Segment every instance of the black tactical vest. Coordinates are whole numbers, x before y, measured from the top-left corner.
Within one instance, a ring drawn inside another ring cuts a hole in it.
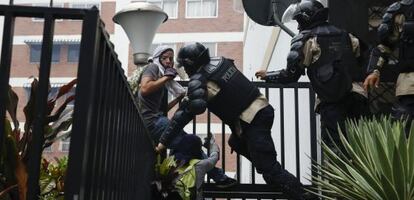
[[[311,30],[310,34],[317,38],[317,42],[321,50],[321,54],[318,60],[307,68],[307,73],[313,87],[318,96],[322,101],[329,102],[337,102],[350,93],[352,86],[352,82],[358,80],[362,79],[362,68],[358,66],[357,61],[352,50],[352,45],[348,33],[328,24],[316,27]]]
[[[411,3],[411,5],[408,5],[402,6],[401,10],[405,17],[405,21],[403,24],[403,30],[401,35],[399,53],[399,66],[401,70],[401,72],[414,72],[414,3]]]
[[[217,84],[220,88],[219,93],[212,99],[208,101],[208,109],[212,112],[227,124],[231,124],[235,122],[243,111],[260,95],[259,90],[237,69],[232,60],[221,57],[217,57],[215,58],[211,58],[211,62],[200,69],[200,73],[206,76],[208,80]]]

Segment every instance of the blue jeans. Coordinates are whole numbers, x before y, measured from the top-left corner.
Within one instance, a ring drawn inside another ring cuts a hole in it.
[[[170,121],[167,117],[163,116],[160,116],[155,122],[153,126],[154,127],[149,128],[150,130],[151,136],[153,140],[156,144],[158,143],[161,136],[165,130],[166,129],[167,129],[170,122]],[[227,177],[224,172],[224,170],[216,167],[215,167],[208,172],[208,176],[209,176],[216,182],[225,180]],[[174,150],[181,140],[183,136],[187,134],[184,130],[181,130],[180,132],[175,135],[177,136],[175,136],[167,147],[172,150]],[[208,157],[203,150],[202,154],[204,159],[205,158],[209,158]]]

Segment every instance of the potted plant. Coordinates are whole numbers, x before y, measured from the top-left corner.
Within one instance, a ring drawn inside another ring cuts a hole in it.
[[[10,85],[8,92],[8,101],[6,107],[11,120],[5,118],[5,131],[2,135],[3,139],[3,143],[0,156],[0,199],[26,199],[27,184],[27,176],[26,163],[28,159],[27,149],[32,137],[32,131],[35,114],[35,102],[38,91],[38,80],[35,78],[31,78],[31,90],[29,99],[23,110],[26,119],[23,130],[21,130],[17,118],[17,107],[19,98]],[[56,107],[58,99],[62,98],[71,91],[78,80],[75,79],[64,85],[55,93],[50,93],[48,98],[47,107],[47,113],[44,127],[45,135],[44,133],[43,149],[53,144],[53,142],[69,137],[71,131],[70,127],[72,123],[73,107],[66,107],[70,102],[74,101],[75,95],[68,96],[63,103]],[[11,125],[13,122],[13,128]]]

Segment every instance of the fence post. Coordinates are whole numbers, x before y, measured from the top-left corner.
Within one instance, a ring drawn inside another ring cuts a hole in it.
[[[15,19],[11,12],[6,12],[5,14],[3,34],[2,46],[0,66],[0,117],[0,150],[4,142],[3,139],[6,136],[3,136],[5,128],[6,107],[8,100],[8,93],[10,73],[10,69],[12,53],[12,48],[14,29],[14,23]]]
[[[46,14],[45,19],[43,37],[43,42],[42,46],[41,55],[39,75],[39,81],[38,94],[36,98],[35,117],[33,125],[32,140],[29,144],[28,155],[28,160],[27,167],[29,176],[27,186],[28,184],[27,199],[38,199],[40,192],[39,184],[40,170],[40,165],[42,152],[42,148],[44,141],[44,129],[46,114],[48,97],[49,79],[51,66],[52,54],[53,43],[54,25],[54,17],[50,14]]]
[[[95,110],[94,102],[92,102],[95,91],[97,66],[97,52],[99,49],[100,32],[99,31],[99,23],[100,23],[98,10],[96,8],[90,10],[85,14],[82,27],[82,36],[81,40],[78,73],[78,81],[76,91],[76,96],[73,126],[71,138],[71,144],[68,163],[67,178],[65,182],[65,199],[71,200],[84,199],[85,191],[85,182],[86,162],[88,153],[85,147],[90,142],[89,140],[90,134],[96,134],[89,131],[96,121],[91,116]]]

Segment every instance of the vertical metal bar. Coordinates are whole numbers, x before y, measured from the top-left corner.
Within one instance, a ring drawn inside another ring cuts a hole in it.
[[[105,122],[101,127],[101,131],[99,131],[99,142],[98,147],[99,145],[97,157],[99,158],[99,162],[97,164],[97,169],[95,169],[98,177],[95,184],[97,188],[95,192],[97,195],[97,199],[101,199],[103,194],[103,185],[105,181],[106,175],[104,178],[103,174],[106,174],[104,166],[106,153],[108,133],[110,124],[110,115],[111,109],[110,99],[112,95],[112,91],[110,90],[112,83],[106,80],[111,80],[111,76],[113,72],[111,71],[111,67],[110,50],[103,39],[102,46],[104,46],[106,50],[104,53],[104,65],[105,73],[102,79],[106,82],[103,85],[103,94],[101,98],[103,99],[104,105],[103,121]]]
[[[9,5],[14,5],[14,0],[9,0]]]
[[[241,165],[240,160],[240,154],[237,153],[236,156],[236,163],[237,161],[236,169],[237,167],[236,171],[237,170],[236,172],[237,182],[240,183],[241,176],[241,172],[240,163]]]
[[[211,131],[211,113],[208,109],[207,114],[207,135],[208,139],[209,137],[213,137]],[[207,155],[210,156],[210,147],[208,144],[207,149]],[[207,183],[210,183],[210,178],[211,178],[208,174],[207,176]]]
[[[311,142],[310,147],[311,145],[311,158],[313,161],[317,161],[317,137],[316,118],[316,114],[314,109],[315,105],[315,92],[309,86],[309,96],[310,116],[310,129],[311,133],[310,138]],[[315,177],[316,175],[316,168],[313,164],[312,166],[312,177]]]
[[[131,159],[127,159],[129,162],[127,168],[126,176],[128,176],[128,174],[134,174],[135,170],[134,169],[136,168],[134,164],[136,159],[133,158],[133,153],[128,151],[134,150],[135,137],[132,130],[130,129],[135,130],[137,129],[134,129],[134,121],[133,117],[132,112],[136,110],[133,109],[132,103],[129,103],[129,105],[126,109],[128,110],[128,113],[126,117],[129,122],[126,127],[127,129],[126,131],[127,135],[132,139],[126,139],[130,142],[129,143],[128,147],[124,150],[131,156]],[[128,193],[122,198],[125,199],[133,199],[134,195],[134,186],[136,186],[134,183],[134,178],[129,178],[129,180],[126,184],[128,188]]]
[[[103,38],[100,38],[99,43],[98,62],[99,70],[96,74],[96,82],[97,84],[95,89],[97,101],[94,106],[96,106],[96,112],[92,113],[92,117],[96,120],[96,126],[91,127],[91,133],[101,133],[102,129],[105,125],[104,117],[105,115],[105,98],[103,98],[106,89],[104,84],[108,82],[104,74],[109,74],[107,71],[107,66],[105,58],[106,50],[105,45],[101,45]],[[96,186],[97,181],[96,179],[100,178],[98,169],[100,169],[99,162],[99,154],[102,141],[102,137],[101,134],[94,134],[90,136],[90,140],[95,142],[92,142],[88,145],[89,153],[88,157],[93,158],[89,160],[90,166],[87,173],[90,174],[90,178],[86,180],[86,185],[89,185],[93,188]],[[92,191],[88,194],[91,199],[95,199],[97,194],[96,193],[97,189],[92,189]]]
[[[130,96],[125,92],[128,92],[128,88],[125,87],[124,97],[123,104],[126,105],[123,110],[124,114],[123,119],[127,122],[123,124],[123,133],[124,133],[121,137],[126,143],[127,144],[121,147],[123,147],[121,152],[119,156],[123,158],[124,162],[123,173],[124,171],[123,177],[127,178],[127,181],[122,181],[122,179],[120,180],[121,184],[122,182],[121,189],[125,188],[125,191],[120,193],[123,193],[123,195],[119,196],[118,199],[132,199],[132,196],[128,198],[128,194],[129,195],[133,194],[131,176],[128,176],[128,174],[132,174],[132,170],[131,164],[134,159],[131,153],[132,152],[128,152],[128,149],[133,149],[132,146],[133,140],[132,142],[133,137],[132,136],[128,130],[128,126],[132,125],[131,115],[130,114],[132,110],[133,109],[128,109],[130,106],[131,102],[129,102],[133,99],[127,98]],[[127,156],[122,156],[124,155],[129,155]]]
[[[251,162],[251,170],[252,184],[255,184],[255,169],[253,164]]]
[[[53,7],[53,0],[50,0],[49,7]]]
[[[208,138],[213,137],[212,133],[211,132],[211,112],[209,111],[207,111],[207,136]],[[210,156],[210,146],[207,146],[207,155]]]
[[[279,88],[280,106],[280,134],[281,152],[280,151],[281,159],[281,164],[283,169],[285,169],[285,136],[284,119],[284,88],[282,87],[280,88]]]
[[[122,166],[122,160],[119,160],[118,154],[120,150],[125,143],[121,144],[122,140],[121,135],[122,137],[122,129],[120,129],[121,125],[121,115],[122,101],[123,83],[120,72],[115,63],[111,66],[116,70],[115,76],[117,77],[115,84],[116,91],[115,102],[114,107],[115,115],[114,124],[115,124],[112,135],[114,136],[112,140],[114,144],[112,149],[112,153],[113,159],[109,161],[111,165],[110,173],[113,181],[111,181],[112,185],[112,190],[111,199],[116,199],[116,193],[120,191],[120,186],[118,180],[120,180],[118,176],[117,172],[119,172]],[[122,173],[119,174],[122,175]],[[113,61],[113,56],[112,59]]]
[[[296,176],[299,180],[300,178],[300,147],[299,128],[299,112],[298,93],[298,88],[299,87],[295,86],[294,90],[294,94],[295,112],[295,140],[296,158]]]
[[[44,126],[46,121],[47,111],[47,103],[49,83],[49,79],[51,67],[52,53],[53,45],[54,23],[54,17],[50,14],[46,14],[45,19],[43,34],[43,41],[41,55],[39,74],[39,81],[38,94],[36,98],[35,117],[33,127],[32,140],[29,145],[28,154],[28,161],[27,165],[28,173],[28,182],[27,199],[38,199],[40,192],[39,184],[40,170],[40,164],[41,160],[42,148],[44,141]]]
[[[114,163],[119,163],[116,168],[114,168],[115,172],[122,172],[118,174],[120,175],[116,175],[116,182],[119,183],[117,189],[118,189],[116,195],[115,193],[114,199],[122,199],[121,197],[123,188],[124,188],[128,187],[124,185],[129,179],[126,175],[125,177],[125,171],[127,171],[126,164],[127,166],[127,159],[130,155],[124,152],[124,147],[128,145],[129,141],[123,140],[127,137],[124,135],[125,131],[124,128],[124,124],[129,122],[124,117],[126,113],[124,108],[127,104],[125,100],[125,92],[124,83],[121,79],[119,88],[121,93],[119,96],[120,99],[118,104],[119,108],[119,120],[120,122],[116,131],[116,135],[118,139],[117,145],[117,149]],[[124,157],[122,157],[123,152],[124,153]]]
[[[71,137],[71,145],[77,148],[70,148],[69,156],[67,177],[65,183],[65,199],[85,199],[85,193],[85,181],[90,178],[90,174],[87,174],[87,162],[89,158],[88,155],[88,145],[91,141],[89,139],[89,134],[98,134],[89,131],[96,121],[92,116],[95,111],[93,105],[97,102],[93,102],[95,93],[96,83],[95,78],[98,71],[96,63],[96,56],[98,49],[99,36],[98,33],[99,14],[97,9],[93,9],[86,11],[82,27],[82,36],[80,48],[80,54],[78,72],[78,81],[76,89],[76,98],[74,114],[73,131]]]
[[[161,111],[163,111],[164,116],[168,116],[168,89],[166,88],[162,89],[164,90],[164,94],[162,98],[162,102],[163,102],[161,105]]]
[[[115,110],[116,106],[114,98],[117,96],[117,89],[113,83],[118,81],[117,77],[112,76],[117,73],[115,69],[112,65],[113,60],[111,58],[110,63],[110,80],[113,81],[107,91],[108,91],[107,95],[109,98],[108,112],[109,116],[108,121],[109,122],[106,134],[106,138],[104,140],[105,145],[103,149],[103,164],[102,166],[105,176],[102,187],[103,192],[101,198],[102,199],[107,199],[110,192],[112,181],[112,175],[110,172],[110,164],[113,160],[113,153],[112,155],[113,147],[113,139],[115,120]]]
[[[104,127],[101,133],[100,133],[102,138],[101,141],[101,145],[99,157],[100,157],[99,168],[99,172],[100,178],[98,182],[97,183],[97,188],[99,189],[98,194],[98,198],[96,199],[105,199],[106,182],[108,181],[108,176],[107,172],[106,163],[108,159],[108,154],[107,149],[109,148],[108,145],[111,123],[112,125],[111,116],[112,110],[112,106],[111,99],[113,95],[108,94],[112,94],[113,90],[111,86],[112,84],[107,83],[106,91],[104,95],[106,107],[105,112],[105,116],[104,121],[107,122]],[[113,82],[113,80],[111,76],[113,72],[111,69],[110,64],[111,63],[107,62],[107,72],[106,77]],[[106,56],[108,58],[110,53],[108,52],[107,51]],[[105,173],[105,177],[101,176]]]
[[[14,31],[15,18],[11,12],[6,12],[4,19],[4,24],[2,44],[1,58],[0,65],[0,116],[2,120],[0,120],[0,149],[3,149],[2,145],[4,144],[3,138],[6,138],[1,134],[4,134],[5,127],[5,123],[6,113],[6,107],[8,100],[8,91],[9,87],[10,71],[12,56],[13,39]]]
[[[222,170],[223,168],[224,172],[226,171],[225,168],[226,170],[225,165],[226,155],[225,150],[226,150],[225,146],[226,142],[225,133],[226,135],[225,130],[225,125],[226,124],[222,123],[222,139],[221,137],[222,143],[222,147],[221,151],[222,157],[221,155],[222,161]]]
[[[197,116],[194,116],[193,119],[193,134],[196,134],[196,127],[197,121],[196,123]]]

